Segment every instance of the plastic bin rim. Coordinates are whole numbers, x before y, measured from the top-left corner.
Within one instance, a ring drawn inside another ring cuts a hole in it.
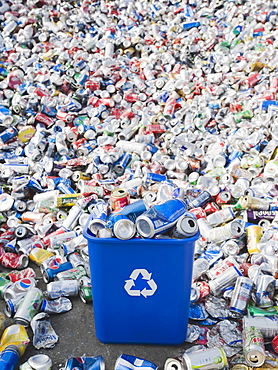
[[[131,241],[135,243],[144,243],[148,242],[157,243],[163,242],[174,243],[182,244],[195,242],[195,241],[199,239],[200,235],[199,229],[198,231],[195,235],[189,238],[181,239],[169,239],[167,238],[163,239],[141,238],[134,238],[126,240],[124,240],[118,239],[114,237],[110,238],[99,238],[95,237],[93,233],[88,229],[89,222],[90,222],[93,216],[91,215],[87,221],[87,222],[83,230],[83,236],[89,241],[94,241],[98,243],[105,243],[109,242],[116,243],[130,243]]]

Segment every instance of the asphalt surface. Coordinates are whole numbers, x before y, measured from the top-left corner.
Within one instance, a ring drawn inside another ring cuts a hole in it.
[[[32,343],[33,333],[29,326],[28,331],[30,342],[23,357],[20,360],[20,365],[27,361],[29,357],[41,353],[47,354],[52,360],[53,365],[51,369],[56,370],[63,368],[67,360],[72,357],[91,356],[103,356],[106,370],[113,370],[117,359],[123,353],[146,359],[154,363],[161,369],[162,369],[167,358],[179,356],[189,345],[185,343],[179,346],[146,345],[112,344],[106,344],[102,343],[96,338],[94,324],[93,308],[91,304],[84,304],[79,297],[70,297],[73,306],[72,310],[65,313],[51,315],[50,320],[52,326],[60,339],[53,349],[45,349],[37,350]],[[46,285],[41,278],[41,274],[38,267],[34,263],[30,262],[29,266],[33,268],[37,273],[38,287],[44,291],[46,290]],[[0,311],[3,312],[4,306],[4,301],[0,300]],[[7,317],[7,324],[10,325],[14,323],[13,319]],[[7,271],[3,267],[0,271]]]

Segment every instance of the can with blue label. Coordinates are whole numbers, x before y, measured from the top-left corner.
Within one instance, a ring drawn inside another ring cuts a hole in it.
[[[107,220],[108,211],[108,207],[106,203],[101,201],[100,201],[95,204],[92,212],[93,218],[90,223],[89,228],[92,233],[96,235],[97,234],[99,230],[105,228]]]
[[[73,268],[72,264],[69,262],[65,262],[60,264],[58,263],[50,267],[47,267],[43,272],[42,276],[45,283],[50,283],[48,282],[53,281],[55,276],[59,273]]]
[[[137,230],[140,235],[145,238],[151,238],[168,230],[172,228],[180,217],[187,211],[187,205],[184,200],[176,199],[171,199],[162,204],[153,206],[137,218],[136,223]]]
[[[13,370],[15,369],[17,365],[19,360],[20,354],[18,347],[15,345],[8,345],[0,354],[0,366],[1,370]]]
[[[7,128],[7,129],[0,133],[0,142],[5,143],[17,136],[17,132],[16,128],[12,127]]]
[[[192,200],[189,204],[191,208],[204,207],[211,199],[211,195],[208,191],[204,191],[200,193],[196,198]]]
[[[252,280],[247,277],[241,276],[237,278],[230,304],[230,310],[238,313],[242,315],[246,314],[246,308],[248,303],[251,296],[251,295],[253,284]]]
[[[124,354],[122,354],[117,360],[115,366],[115,370],[138,370],[142,369],[147,370],[157,370],[157,366],[153,363],[147,360],[130,355]]]
[[[105,365],[104,360],[102,356],[96,356],[94,357],[85,357],[71,358],[67,360],[64,370],[85,370],[89,369],[92,370],[103,370],[105,369]]]

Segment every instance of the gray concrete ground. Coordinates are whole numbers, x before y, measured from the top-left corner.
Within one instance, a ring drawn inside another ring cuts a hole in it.
[[[71,298],[73,306],[71,311],[61,314],[51,315],[50,321],[54,329],[59,337],[59,341],[53,349],[38,350],[33,347],[32,342],[33,335],[31,328],[28,328],[29,337],[31,341],[24,355],[20,360],[20,364],[24,363],[30,357],[39,353],[44,353],[51,357],[53,364],[52,370],[58,370],[64,367],[67,359],[71,357],[90,356],[95,356],[102,355],[105,361],[105,368],[108,370],[113,370],[115,365],[116,359],[123,353],[143,358],[154,363],[161,369],[163,368],[165,361],[168,357],[175,357],[179,355],[189,346],[185,343],[179,346],[134,345],[124,344],[103,344],[95,336],[93,309],[91,304],[85,304],[77,297]],[[30,262],[30,267],[34,268],[38,278],[42,277],[36,265]],[[47,285],[40,279],[37,286],[44,291]],[[3,299],[0,303],[0,311],[3,312],[4,304]],[[12,319],[7,319],[9,325],[14,323]]]

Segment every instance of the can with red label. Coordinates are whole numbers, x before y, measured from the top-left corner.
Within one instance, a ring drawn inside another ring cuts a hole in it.
[[[115,210],[119,210],[121,209],[130,203],[130,196],[127,190],[126,189],[118,188],[119,189],[115,189],[111,194],[110,201],[111,208],[115,211]]]

